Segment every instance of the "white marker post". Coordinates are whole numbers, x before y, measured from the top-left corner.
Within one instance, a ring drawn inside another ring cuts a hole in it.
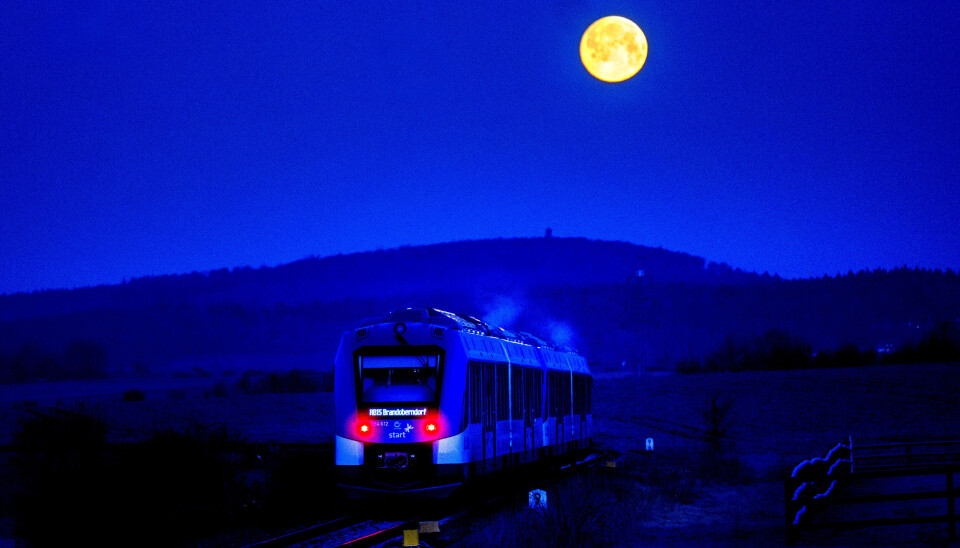
[[[650,452],[654,452],[654,439],[652,438],[646,438],[645,445],[645,451]]]
[[[547,495],[544,490],[536,489],[528,492],[528,503],[530,509],[542,511],[546,511],[547,507]]]

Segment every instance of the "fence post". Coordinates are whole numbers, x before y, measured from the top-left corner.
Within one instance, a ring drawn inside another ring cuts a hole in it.
[[[947,472],[947,478],[946,487],[948,494],[949,537],[951,541],[957,540],[956,529],[955,500],[957,495],[954,491],[954,484],[953,477],[955,469],[952,467],[948,467]]]

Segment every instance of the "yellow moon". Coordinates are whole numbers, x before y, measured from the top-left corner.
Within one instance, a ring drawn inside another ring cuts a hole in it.
[[[646,37],[638,26],[631,20],[618,16],[607,16],[596,21],[589,26],[583,35],[580,45],[580,56],[585,67],[594,77],[607,82],[619,82],[629,79],[639,71],[646,60],[648,47]]]

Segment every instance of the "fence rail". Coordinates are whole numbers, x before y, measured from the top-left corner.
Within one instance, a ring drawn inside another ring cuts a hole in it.
[[[860,471],[886,469],[898,469],[916,467],[947,466],[953,464],[960,464],[960,441],[929,441],[927,442],[914,442],[879,444],[857,446],[855,452],[854,467],[855,471]]]
[[[823,473],[825,465],[816,466],[817,461],[826,462],[843,460],[831,457],[838,448],[832,449],[827,459],[814,459],[802,462],[784,482],[785,510],[785,535],[788,546],[795,542],[800,531],[804,529],[844,529],[913,524],[948,524],[950,541],[957,540],[956,526],[958,519],[955,502],[960,494],[953,477],[960,472],[959,452],[951,449],[960,446],[960,442],[917,442],[905,444],[881,444],[865,446],[837,446],[849,449],[850,465],[846,471],[830,464],[830,472]],[[948,513],[941,515],[926,515],[907,517],[881,517],[865,519],[825,520],[816,519],[826,508],[843,505],[929,500],[946,499]],[[932,490],[902,490],[868,495],[842,494],[851,486],[868,480],[918,477],[923,476],[943,476],[945,480],[944,488]],[[915,448],[940,446],[947,450],[916,453]],[[917,458],[925,458],[932,454],[939,460],[949,460],[953,462],[918,462]],[[863,464],[865,460],[876,464]],[[869,454],[878,450],[884,453]]]

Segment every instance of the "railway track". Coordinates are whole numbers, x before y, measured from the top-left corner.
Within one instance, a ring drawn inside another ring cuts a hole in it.
[[[513,484],[512,488],[494,493],[480,492],[469,500],[462,501],[444,512],[420,515],[415,519],[397,519],[391,520],[369,519],[358,516],[345,516],[249,545],[244,548],[314,548],[336,546],[355,548],[370,547],[382,544],[403,535],[404,530],[418,529],[422,522],[437,522],[441,528],[447,523],[463,517],[470,513],[491,507],[514,495],[527,491],[547,477],[537,475],[536,479]],[[550,473],[568,475],[583,469],[600,464],[615,456],[611,451],[597,448],[592,450],[581,460],[561,466]]]

